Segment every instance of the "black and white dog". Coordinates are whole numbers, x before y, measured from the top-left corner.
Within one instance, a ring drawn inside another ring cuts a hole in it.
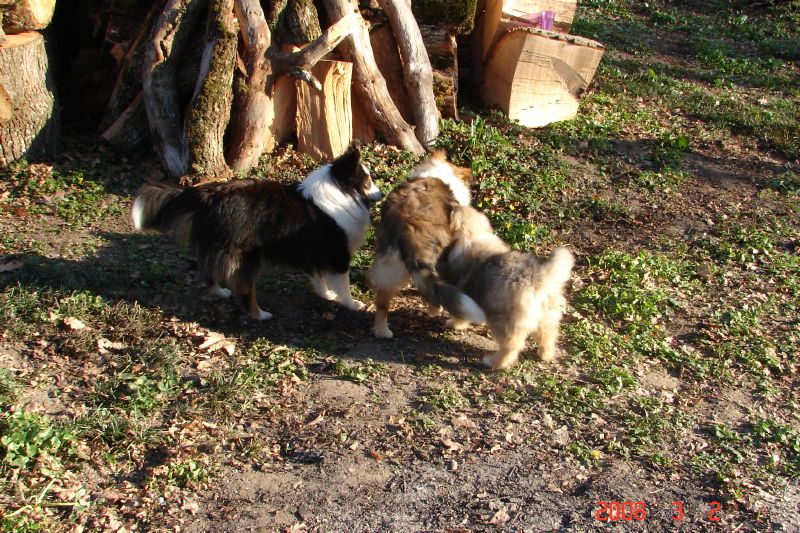
[[[325,299],[337,301],[351,310],[362,310],[365,304],[353,299],[350,291],[349,266],[352,254],[363,245],[370,221],[369,203],[381,199],[381,193],[372,181],[369,171],[360,161],[360,151],[354,146],[339,158],[314,170],[300,183],[285,185],[272,181],[248,179],[183,188],[167,184],[146,184],[137,192],[132,211],[135,230],[155,229],[170,235],[179,243],[191,246],[197,258],[199,268],[216,296],[229,297],[232,291],[242,298],[252,319],[267,320],[273,316],[259,307],[256,298],[255,283],[263,263],[267,261],[300,269],[310,276],[316,293]]]

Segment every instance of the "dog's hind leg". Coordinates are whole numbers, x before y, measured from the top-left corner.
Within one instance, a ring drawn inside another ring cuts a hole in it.
[[[393,333],[388,326],[388,315],[392,299],[396,293],[410,281],[411,276],[402,261],[398,252],[394,251],[387,254],[381,254],[377,256],[369,272],[369,277],[376,294],[375,299],[375,305],[376,309],[373,330],[375,337],[388,339],[393,337]]]
[[[230,289],[222,287],[219,282],[211,281],[209,283],[208,292],[209,294],[218,298],[225,299],[229,298],[232,294],[232,291]]]
[[[357,311],[364,309],[365,305],[363,302],[353,299],[351,292],[349,271],[342,273],[330,273],[325,275],[325,281],[327,285],[336,296],[336,301],[340,302],[345,307],[352,310]]]
[[[550,311],[543,314],[537,328],[533,334],[538,344],[538,354],[541,361],[551,361],[556,357],[557,351],[557,344],[561,315],[561,311]]]
[[[528,333],[525,329],[515,328],[501,335],[492,328],[492,333],[495,337],[498,343],[498,350],[495,354],[484,356],[482,361],[485,366],[494,369],[505,369],[509,368],[515,364],[518,358],[520,351],[524,348]]]
[[[235,276],[235,289],[237,294],[241,296],[247,308],[248,313],[252,319],[264,321],[272,318],[272,314],[261,309],[257,303],[256,288],[256,281],[261,265],[260,258],[251,254],[244,257],[241,266]]]

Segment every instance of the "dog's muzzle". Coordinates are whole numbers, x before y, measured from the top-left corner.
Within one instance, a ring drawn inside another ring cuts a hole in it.
[[[377,202],[383,198],[383,194],[377,187],[373,182],[370,190],[366,194],[367,199],[372,202]]]

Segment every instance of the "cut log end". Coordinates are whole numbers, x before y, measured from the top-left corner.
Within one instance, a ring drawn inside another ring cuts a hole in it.
[[[5,32],[9,34],[14,34],[36,30],[40,30],[45,28],[50,24],[55,10],[56,0],[21,0],[6,9],[2,21],[2,26]]]

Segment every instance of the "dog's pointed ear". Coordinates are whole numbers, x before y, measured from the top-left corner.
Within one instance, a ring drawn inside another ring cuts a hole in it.
[[[340,156],[331,163],[331,174],[339,183],[350,183],[357,172],[361,160],[360,145],[357,141],[353,141],[345,153]]]

